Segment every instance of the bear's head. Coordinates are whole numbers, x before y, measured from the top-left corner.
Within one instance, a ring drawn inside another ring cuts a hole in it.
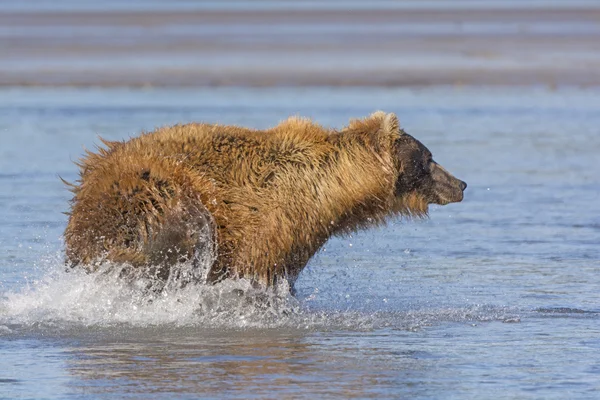
[[[463,201],[463,193],[467,186],[465,182],[456,178],[433,160],[431,152],[419,141],[400,128],[398,120],[395,114],[378,111],[365,119],[352,121],[349,128],[354,128],[364,132],[368,132],[376,136],[373,141],[382,144],[391,149],[392,160],[397,174],[394,191],[396,201],[395,208],[399,213],[419,216],[427,213],[428,205],[433,204],[443,205]]]
[[[393,144],[393,155],[395,165],[399,173],[395,190],[396,196],[403,196],[413,194],[424,199],[429,204],[437,204],[441,205],[463,201],[463,193],[467,186],[465,182],[455,177],[433,160],[431,151],[419,141],[399,128],[397,117],[393,114],[387,114],[383,121],[383,129],[389,129],[393,132],[398,132]]]

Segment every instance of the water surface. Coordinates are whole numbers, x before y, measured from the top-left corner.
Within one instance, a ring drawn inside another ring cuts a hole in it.
[[[0,94],[0,395],[7,398],[275,398],[287,397],[336,398],[597,398],[600,394],[600,281],[600,207],[599,202],[600,172],[600,93],[595,89],[489,88],[434,87],[426,89],[308,88],[80,89],[4,88]],[[438,162],[469,184],[463,203],[433,208],[425,221],[392,221],[385,227],[329,241],[298,279],[296,299],[273,293],[268,306],[242,282],[228,282],[216,287],[189,287],[150,298],[112,276],[64,272],[61,235],[66,223],[69,193],[59,179],[76,180],[78,172],[72,162],[103,138],[117,141],[163,125],[192,121],[208,121],[266,128],[293,114],[311,117],[327,126],[341,127],[351,118],[367,115],[377,109],[397,112],[404,128],[427,145]]]

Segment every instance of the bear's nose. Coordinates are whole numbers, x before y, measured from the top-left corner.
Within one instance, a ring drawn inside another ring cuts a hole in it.
[[[467,187],[467,183],[463,181],[460,181],[460,187],[463,192]]]

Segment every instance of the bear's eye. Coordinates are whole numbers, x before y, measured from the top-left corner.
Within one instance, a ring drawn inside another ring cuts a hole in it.
[[[425,163],[424,164],[424,169],[426,172],[430,172],[431,166],[431,162],[429,161]]]
[[[429,154],[425,159],[424,167],[426,171],[429,171],[433,162],[432,156]]]

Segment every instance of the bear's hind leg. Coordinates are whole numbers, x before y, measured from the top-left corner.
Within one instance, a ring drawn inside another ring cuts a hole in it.
[[[190,283],[206,281],[208,272],[216,257],[216,242],[214,224],[210,213],[200,202],[194,203],[188,200],[181,200],[179,204],[165,214],[163,221],[156,233],[149,238],[143,250],[151,267],[156,271],[155,276],[163,281],[180,286],[184,286]]]
[[[102,263],[108,261],[121,268],[123,277],[150,279],[159,288],[168,281],[174,280],[183,284],[205,278],[205,265],[213,260],[216,246],[214,225],[212,216],[201,201],[200,192],[204,187],[197,177],[180,165],[165,159],[134,159],[122,158],[104,167],[91,170],[82,176],[82,184],[76,189],[68,225],[65,234],[67,265],[95,272]]]

